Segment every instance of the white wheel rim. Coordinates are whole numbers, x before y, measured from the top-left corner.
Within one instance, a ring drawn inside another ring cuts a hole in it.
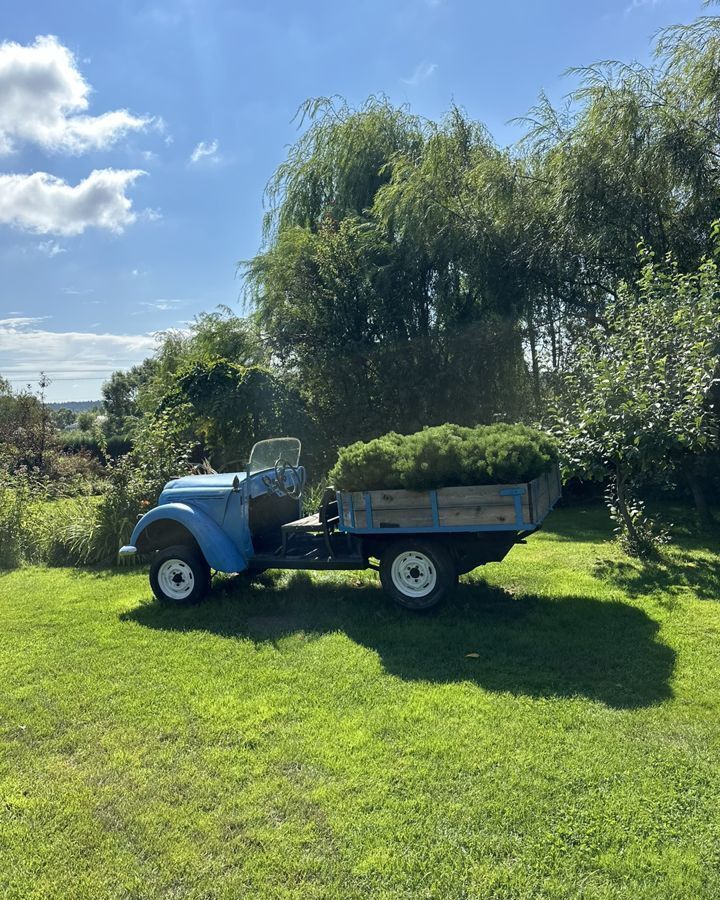
[[[407,597],[422,598],[431,593],[437,584],[437,572],[434,564],[429,557],[417,551],[407,551],[398,555],[392,563],[391,576],[393,584],[397,590]]]
[[[164,595],[173,599],[184,599],[191,593],[194,587],[194,576],[191,566],[183,560],[177,559],[169,559],[162,563],[158,572],[158,583]]]

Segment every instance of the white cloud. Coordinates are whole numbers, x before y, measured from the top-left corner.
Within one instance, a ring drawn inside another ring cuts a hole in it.
[[[19,330],[25,329],[29,326],[34,325],[46,320],[49,316],[37,317],[25,317],[15,314],[7,318],[0,319],[0,332],[5,331],[15,333]]]
[[[141,305],[155,310],[166,311],[174,309],[186,303],[187,301],[180,299],[165,299],[162,298],[151,301],[142,301]]]
[[[216,139],[209,142],[202,141],[198,143],[192,152],[190,158],[191,163],[196,164],[206,157],[210,161],[218,161],[219,157],[217,152],[219,148],[219,143]]]
[[[154,351],[157,342],[153,335],[139,334],[126,335],[90,332],[54,332],[40,326],[41,318],[20,318],[0,319],[0,357],[2,361],[1,374],[17,386],[36,380],[39,372],[44,370],[53,381],[48,395],[50,399],[64,400],[71,397],[99,396],[101,383],[115,370],[127,368],[140,362]]]
[[[37,245],[37,249],[51,258],[67,252],[67,248],[62,247],[57,241],[49,240],[47,241],[39,242]]]
[[[77,153],[92,149],[105,149],[129,132],[143,130],[153,122],[152,118],[135,116],[124,109],[107,112],[97,116],[86,115],[91,88],[80,73],[74,55],[53,36],[36,37],[35,43],[27,46],[12,42],[0,43],[0,153],[10,153],[18,142],[32,142],[47,150]]]
[[[0,224],[8,224],[27,231],[41,234],[80,235],[87,227],[96,227],[119,233],[137,219],[132,209],[132,202],[124,192],[140,175],[147,174],[139,170],[123,170],[105,169],[94,171],[77,185],[73,186],[44,172],[22,175],[0,174]]]
[[[664,0],[633,0],[625,9],[625,13],[628,14],[638,9],[645,7],[651,6],[653,7],[658,5]]]
[[[138,217],[143,221],[154,222],[162,219],[162,214],[159,210],[150,208],[146,208],[138,213]]]
[[[438,68],[437,63],[429,63],[423,62],[418,65],[411,76],[401,80],[406,84],[412,86],[416,86],[432,76]]]

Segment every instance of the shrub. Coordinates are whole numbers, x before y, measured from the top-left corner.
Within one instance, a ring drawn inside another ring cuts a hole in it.
[[[340,490],[393,489],[403,488],[418,490],[447,486],[526,482],[549,470],[557,461],[557,450],[554,440],[543,432],[528,426],[502,424],[470,428],[446,423],[407,436],[392,432],[368,442],[358,442],[340,450],[337,462],[329,474],[330,481]]]
[[[99,459],[102,458],[102,446],[97,434],[92,431],[83,431],[78,429],[62,433],[59,442],[60,449],[65,453],[78,453],[83,451],[92,455]]]
[[[162,489],[170,478],[189,471],[192,446],[173,436],[166,419],[161,416],[143,433],[132,451],[109,465],[109,476],[107,488],[98,505],[94,523],[92,540],[86,561],[94,563],[110,563],[116,561],[118,548],[128,541],[138,516],[155,504]]]

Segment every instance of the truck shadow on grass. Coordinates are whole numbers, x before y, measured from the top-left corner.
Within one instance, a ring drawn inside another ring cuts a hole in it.
[[[605,602],[579,597],[542,598],[516,595],[484,584],[461,585],[452,599],[441,610],[420,616],[393,607],[375,586],[316,582],[296,574],[285,585],[238,583],[216,589],[205,604],[184,610],[146,601],[121,617],[149,628],[178,631],[203,631],[233,639],[249,639],[259,644],[271,642],[283,653],[289,644],[301,648],[325,635],[342,632],[351,640],[377,653],[387,674],[406,680],[437,683],[472,682],[487,690],[529,697],[584,697],[620,710],[651,706],[671,697],[670,681],[675,661],[675,652],[657,639],[658,624],[640,609],[620,602]],[[285,640],[297,634],[297,643]]]

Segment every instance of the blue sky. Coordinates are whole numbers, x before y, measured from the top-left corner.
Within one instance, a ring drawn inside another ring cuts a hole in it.
[[[562,73],[569,67],[609,58],[649,60],[651,35],[664,25],[691,20],[704,11],[701,0],[508,0],[504,3],[460,0],[358,0],[354,3],[276,0],[272,3],[208,0],[155,3],[136,0],[4,3],[0,30],[0,373],[20,387],[43,369],[54,379],[49,394],[52,400],[95,399],[106,374],[137,362],[152,350],[155,332],[184,326],[197,313],[224,303],[241,310],[236,261],[252,256],[259,248],[264,186],[298,132],[292,118],[305,98],[339,93],[353,104],[379,92],[427,117],[440,118],[453,100],[486,124],[501,145],[515,141],[520,131],[508,121],[527,112],[542,88],[557,102],[573,85]]]

